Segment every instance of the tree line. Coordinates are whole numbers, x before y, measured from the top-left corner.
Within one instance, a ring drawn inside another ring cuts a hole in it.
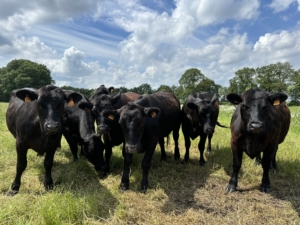
[[[157,89],[153,89],[150,85],[146,83],[134,88],[118,87],[114,87],[116,92],[120,91],[125,92],[131,91],[141,94],[150,94],[160,91],[164,89],[174,94],[182,103],[190,93],[201,92],[208,92],[216,94],[221,101],[226,101],[226,95],[230,93],[236,93],[240,94],[250,88],[258,87],[270,92],[282,92],[287,93],[291,104],[300,104],[300,69],[295,70],[289,62],[282,63],[278,63],[256,68],[250,68],[246,67],[235,72],[235,76],[229,80],[229,87],[225,87],[218,84],[204,75],[199,69],[193,68],[186,70],[179,80],[179,85],[167,86],[169,85],[160,85]],[[9,62],[6,67],[0,68],[0,102],[8,102],[11,91],[15,89],[26,87],[40,88],[45,85],[55,83],[51,76],[50,70],[44,65],[33,62],[29,60],[20,59]],[[77,88],[70,86],[62,86],[61,88],[79,92],[89,97],[94,93],[95,89]]]

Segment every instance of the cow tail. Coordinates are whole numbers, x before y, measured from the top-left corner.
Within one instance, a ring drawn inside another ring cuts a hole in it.
[[[230,128],[224,125],[222,125],[217,121],[216,125],[218,125],[219,127],[226,128]]]

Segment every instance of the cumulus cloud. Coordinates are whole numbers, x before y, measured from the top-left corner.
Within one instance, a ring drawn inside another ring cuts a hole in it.
[[[300,0],[273,0],[269,6],[270,7],[274,10],[275,13],[286,10],[287,9],[288,9],[291,4],[294,3],[298,2],[298,11],[300,11]]]

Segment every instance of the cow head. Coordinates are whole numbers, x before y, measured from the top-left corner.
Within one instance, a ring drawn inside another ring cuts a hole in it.
[[[216,95],[210,96],[212,95],[204,95],[202,96],[200,95],[196,97],[190,96],[187,100],[186,107],[189,109],[186,112],[187,116],[194,130],[199,126],[202,131],[207,134],[211,134],[214,133],[215,121],[218,115],[218,104],[216,108],[215,104],[217,104],[218,100],[217,96]]]
[[[73,135],[72,137],[73,141],[74,141],[80,145],[83,146],[83,153],[84,155],[88,160],[90,162],[94,165],[95,169],[95,170],[100,171],[105,164],[103,158],[103,151],[101,151],[102,148],[104,151],[105,146],[104,145],[100,139],[100,135],[98,134],[93,134],[84,139],[76,135]]]
[[[101,112],[104,110],[109,109],[109,110],[113,109],[113,105],[119,100],[121,96],[121,92],[120,91],[117,95],[113,96],[114,95],[101,94],[96,97],[95,96],[92,100],[91,98],[92,107],[91,109],[94,117],[98,126],[98,133],[105,133],[106,131],[103,127],[99,126],[101,123]]]
[[[123,133],[125,140],[125,152],[130,154],[143,152],[142,145],[142,138],[144,133],[149,133],[157,132],[156,129],[157,128],[160,115],[160,109],[155,107],[143,107],[131,102],[117,110],[104,110],[102,114],[106,119],[117,121],[121,125]]]
[[[266,124],[267,118],[270,114],[271,110],[278,106],[287,99],[287,95],[283,93],[276,93],[272,94],[257,88],[258,89],[251,89],[246,91],[240,95],[232,93],[227,95],[227,99],[233,104],[238,105],[237,109],[240,114],[242,120],[245,128],[247,132],[254,134],[263,133],[266,129]]]
[[[16,91],[16,96],[20,99],[29,104],[32,102],[34,102],[38,116],[41,130],[44,135],[49,135],[54,134],[61,133],[62,127],[61,121],[64,109],[64,102],[65,100],[72,103],[79,101],[82,97],[78,93],[73,93],[67,96],[64,93],[61,89],[53,85],[47,85],[37,90],[26,88]]]

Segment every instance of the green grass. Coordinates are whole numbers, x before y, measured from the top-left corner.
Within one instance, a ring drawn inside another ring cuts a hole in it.
[[[290,107],[292,115],[292,121],[290,129],[285,141],[279,147],[277,158],[278,171],[270,176],[273,191],[269,194],[261,193],[259,189],[262,175],[262,167],[254,167],[254,161],[244,155],[243,164],[239,176],[239,186],[237,192],[229,194],[224,191],[230,178],[232,159],[230,144],[230,129],[217,127],[212,142],[212,153],[205,156],[207,161],[204,167],[199,166],[198,138],[192,142],[190,154],[191,162],[183,165],[181,161],[174,161],[173,154],[173,139],[167,147],[167,162],[160,162],[159,146],[153,157],[149,176],[150,188],[146,194],[139,193],[139,189],[142,175],[141,162],[143,155],[135,155],[132,166],[132,174],[130,178],[130,191],[120,192],[118,188],[120,183],[123,165],[121,146],[114,147],[111,166],[111,172],[106,179],[101,179],[87,160],[81,159],[76,163],[72,163],[72,156],[66,143],[63,139],[62,149],[57,151],[52,174],[55,184],[54,191],[46,192],[42,184],[44,175],[43,157],[38,157],[32,149],[28,153],[28,165],[22,177],[22,184],[19,194],[13,197],[6,196],[15,175],[16,160],[15,141],[12,135],[8,132],[5,121],[6,103],[0,103],[0,224],[127,224],[273,224],[300,224],[300,153],[299,149],[300,119],[300,107]],[[230,120],[234,107],[230,106],[221,106],[218,120],[221,124],[229,126]],[[180,133],[180,151],[182,160],[185,151],[183,135]]]

